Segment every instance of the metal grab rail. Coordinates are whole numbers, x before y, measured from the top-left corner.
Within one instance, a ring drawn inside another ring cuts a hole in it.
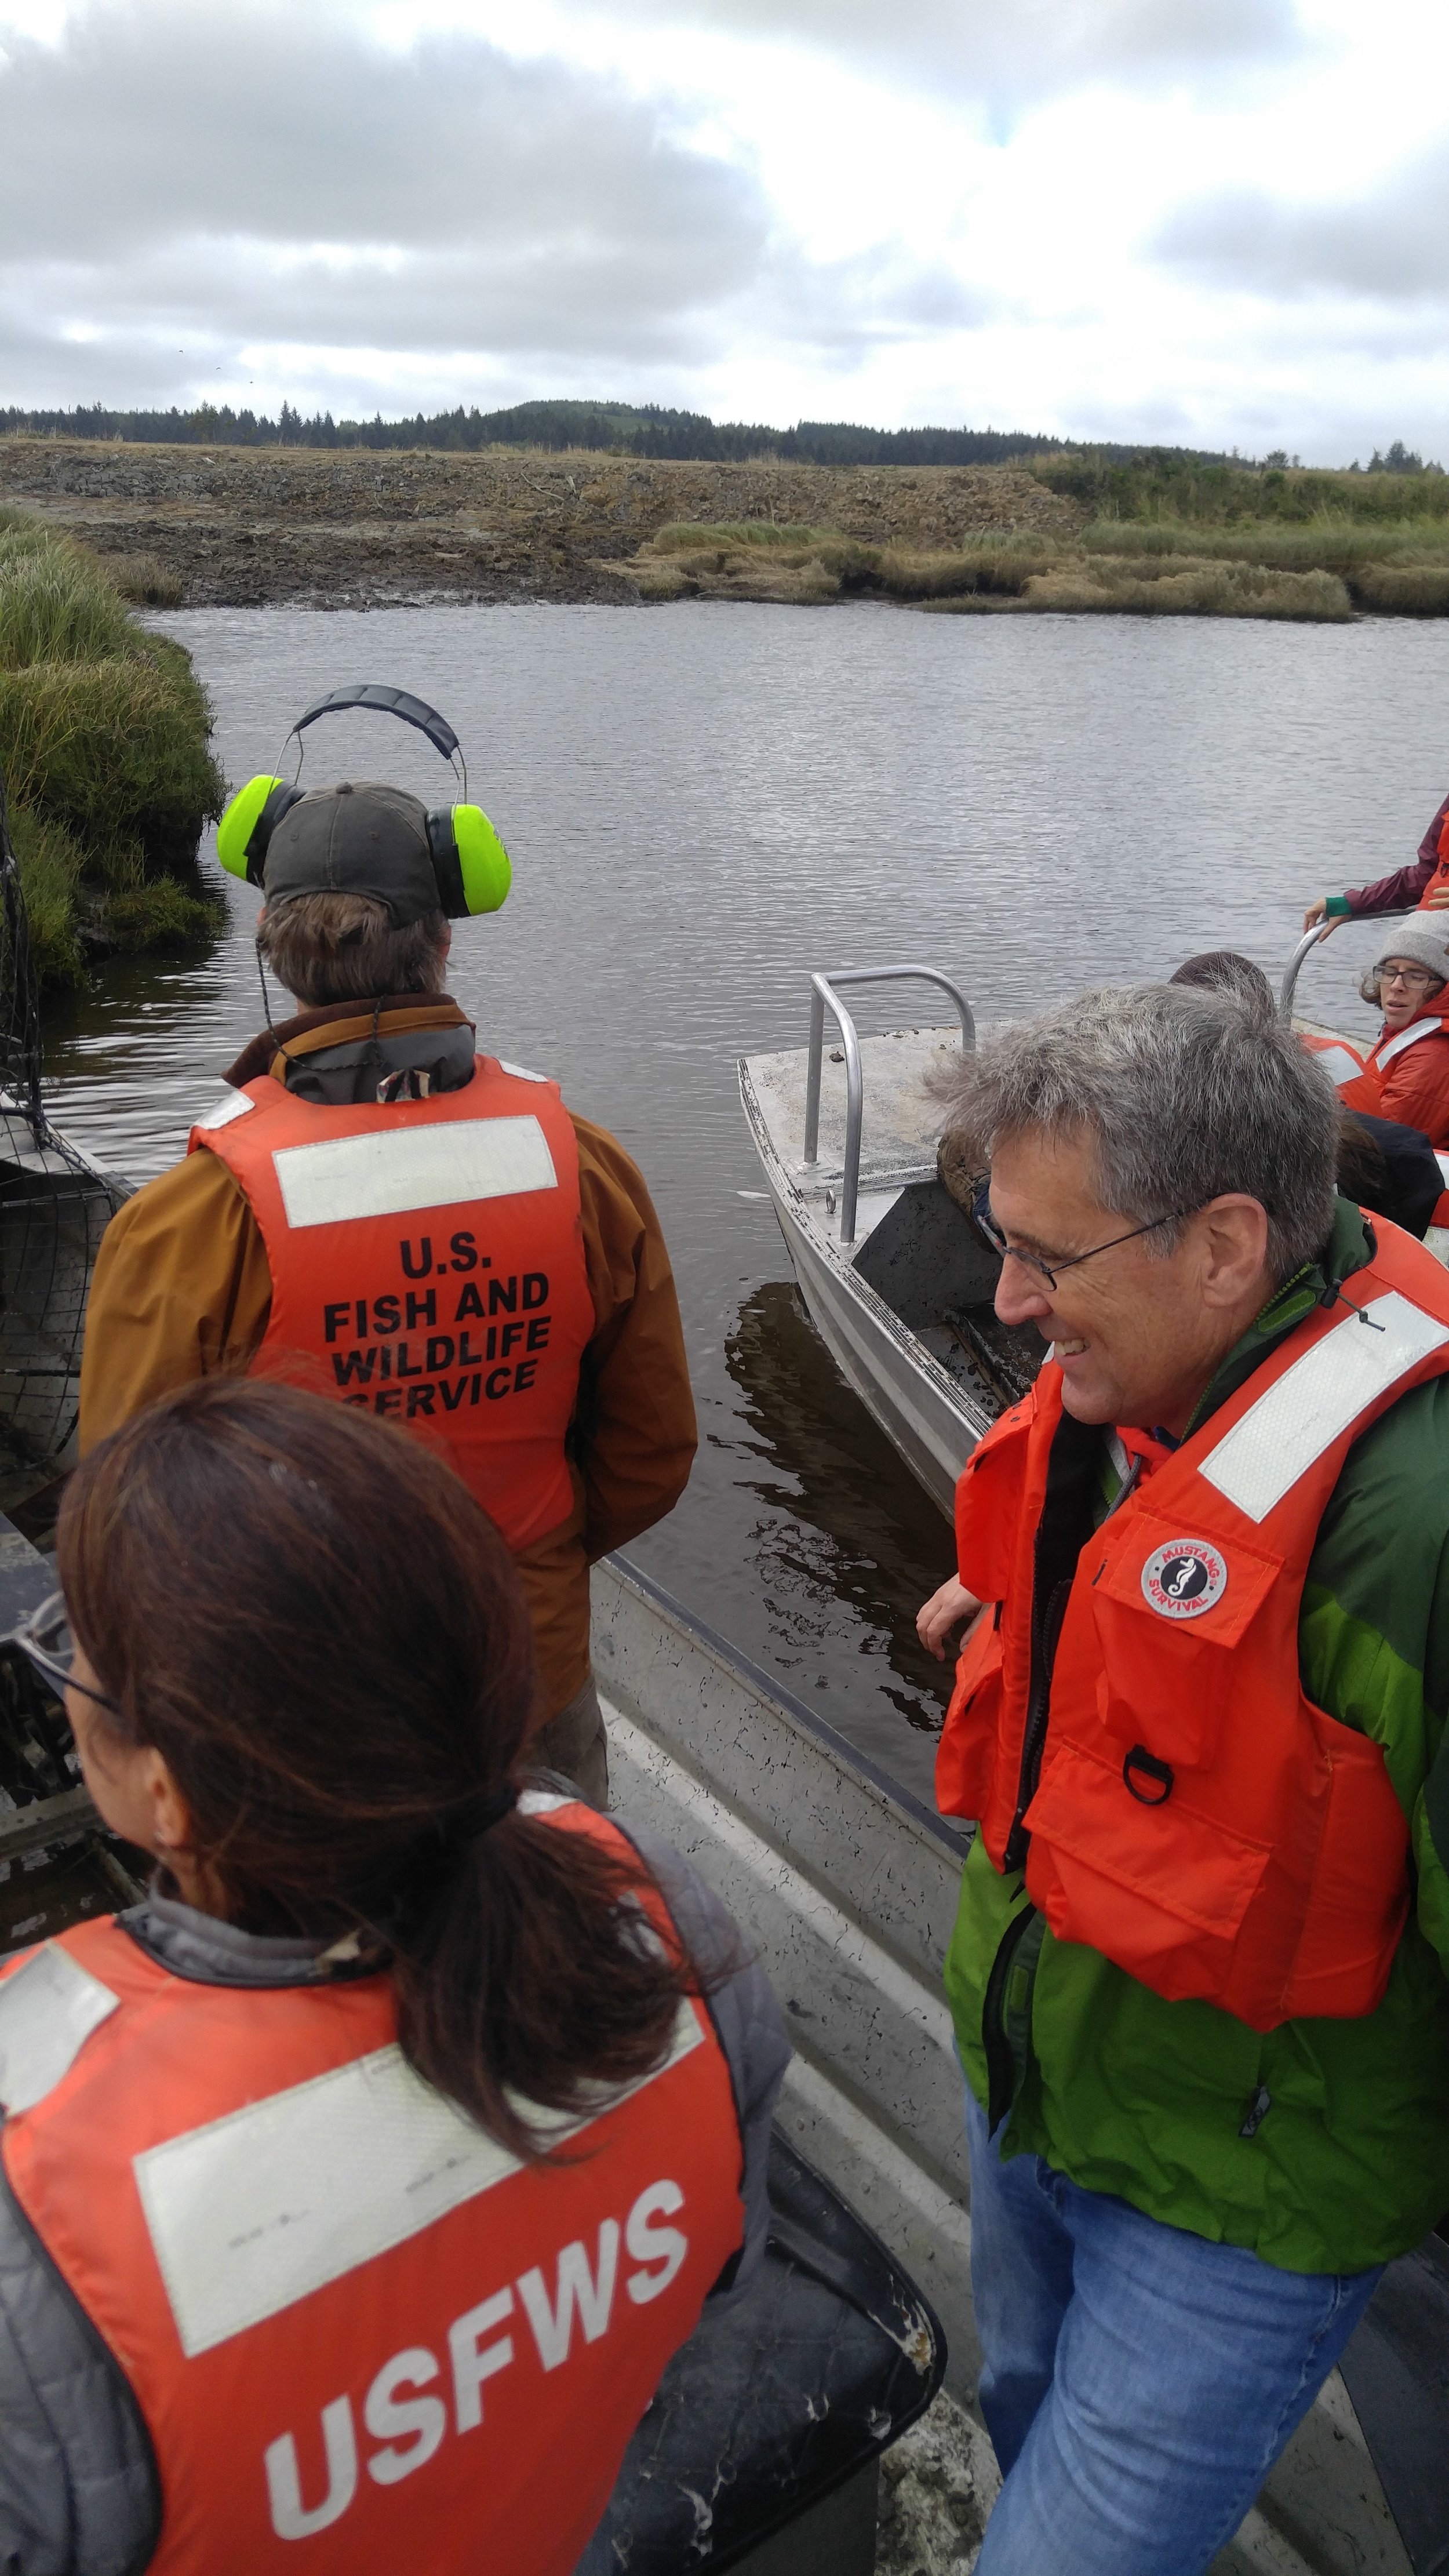
[[[1301,969],[1311,951],[1341,925],[1342,921],[1356,916],[1335,916],[1317,924],[1300,939],[1285,975],[1278,1003],[1278,1016],[1283,1025],[1290,1027],[1295,990]],[[1406,912],[1374,917],[1383,919],[1412,918],[1412,913]]]
[[[808,1055],[803,1163],[810,1165],[817,1161],[825,1011],[828,1004],[840,1031],[846,1066],[847,1094],[846,1136],[842,1183],[840,1240],[846,1244],[854,1241],[863,1119],[863,1081],[858,1036],[852,1017],[833,987],[840,985],[917,980],[934,985],[949,995],[961,1020],[963,1053],[974,1051],[976,1043],[974,1019],[969,1003],[957,984],[941,971],[914,964],[887,967],[834,970],[829,974],[812,974],[811,1022]]]

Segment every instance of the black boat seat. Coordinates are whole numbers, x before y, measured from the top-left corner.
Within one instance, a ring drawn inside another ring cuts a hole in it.
[[[881,2454],[928,2406],[941,2384],[947,2354],[940,2324],[919,2290],[862,2220],[776,2131],[772,2139],[769,2174],[772,2220],[767,2257],[746,2295],[733,2306],[707,2306],[695,2334],[674,2357],[630,2445],[607,2513],[578,2567],[577,2576],[681,2576],[690,2568],[743,2569],[760,2576],[868,2576],[874,2564],[876,2464]]]

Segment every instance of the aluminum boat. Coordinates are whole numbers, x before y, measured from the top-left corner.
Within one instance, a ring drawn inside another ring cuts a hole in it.
[[[974,1013],[957,984],[934,967],[906,964],[812,974],[810,1039],[804,1049],[743,1057],[739,1064],[741,1098],[803,1302],[842,1375],[928,1494],[949,1518],[957,1478],[972,1448],[998,1414],[1026,1390],[1046,1349],[1035,1332],[1003,1328],[992,1307],[1000,1261],[938,1176],[940,1116],[926,1084],[975,1042]],[[882,1036],[860,1037],[842,993],[849,986],[923,982],[949,994],[957,1013],[954,1025],[903,1028]],[[1285,975],[1278,1009],[1286,1024],[1354,1046],[1342,1031],[1298,1015],[1293,1006],[1301,966],[1334,924],[1305,935]],[[1426,1242],[1441,1260],[1449,1259],[1449,1229],[1431,1229]],[[839,1043],[826,1046],[826,1012],[834,1018]],[[1449,1188],[1449,1156],[1440,1158]]]

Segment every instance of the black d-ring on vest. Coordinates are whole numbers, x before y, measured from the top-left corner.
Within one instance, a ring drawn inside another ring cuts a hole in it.
[[[1149,1806],[1158,1806],[1165,1802],[1172,1790],[1175,1776],[1172,1767],[1151,1754],[1139,1743],[1126,1754],[1122,1768],[1123,1783],[1135,1800]],[[1134,1772],[1156,1784],[1156,1794],[1152,1794],[1134,1780]]]

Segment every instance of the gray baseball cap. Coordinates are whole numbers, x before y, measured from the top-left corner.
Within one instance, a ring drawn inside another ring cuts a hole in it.
[[[372,898],[385,906],[395,927],[403,927],[444,908],[429,842],[426,808],[416,796],[391,784],[363,781],[305,792],[283,815],[272,832],[266,853],[262,886],[269,909],[303,895],[336,890]]]

